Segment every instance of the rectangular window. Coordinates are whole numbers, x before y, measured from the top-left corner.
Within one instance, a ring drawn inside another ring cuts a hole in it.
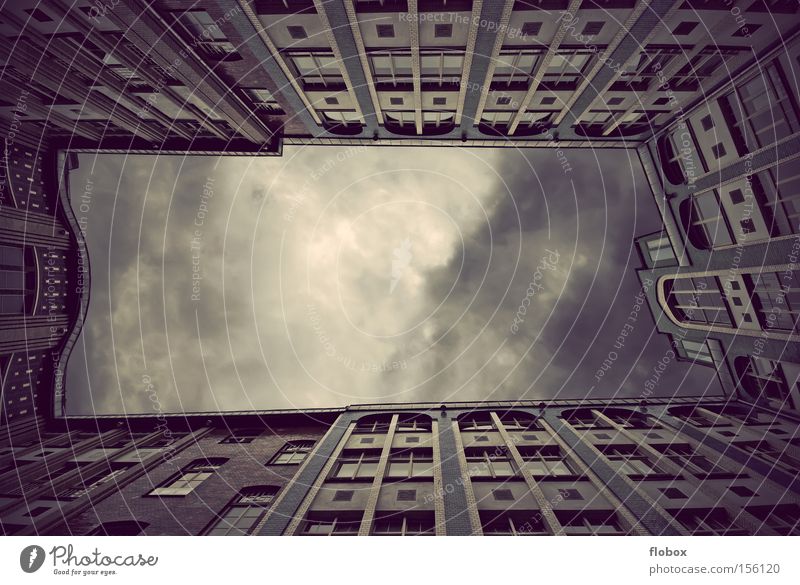
[[[377,515],[374,521],[372,534],[378,536],[431,536],[435,534],[435,521],[433,513],[428,513],[424,514],[387,514]]]
[[[716,475],[731,475],[726,470],[703,455],[696,452],[692,446],[688,444],[671,443],[666,445],[654,445],[654,448],[662,452],[667,459],[685,471],[690,473],[702,479],[711,479]]]
[[[387,473],[387,478],[398,479],[410,478],[421,479],[431,479],[433,476],[433,463],[432,450],[428,449],[416,449],[392,453],[390,456]]]
[[[301,530],[301,534],[308,536],[353,536],[357,535],[360,527],[361,519],[358,515],[333,515],[321,513],[310,513],[305,522]]]
[[[292,441],[285,444],[282,448],[270,462],[269,465],[290,465],[299,464],[303,462],[311,451],[315,443],[314,441]]]
[[[377,472],[380,458],[380,450],[359,451],[347,451],[341,456],[335,465],[331,477],[336,479],[347,480],[370,480],[374,478]]]
[[[522,458],[526,463],[526,469],[536,478],[559,477],[577,475],[563,455],[558,445],[547,445],[545,446],[518,446],[519,452]]]
[[[618,521],[614,512],[606,511],[583,511],[579,512],[567,511],[557,511],[556,515],[564,530],[567,535],[623,535],[624,531]]]
[[[613,468],[619,473],[627,476],[633,479],[643,479],[654,474],[658,474],[659,471],[654,463],[634,445],[604,445],[603,451]]]
[[[213,473],[221,467],[225,460],[215,459],[213,460],[199,460],[192,463],[183,470],[179,475],[160,487],[154,489],[147,495],[164,497],[167,496],[185,496],[191,493],[202,483],[213,475]]]
[[[218,536],[238,536],[251,534],[257,525],[271,505],[278,491],[278,487],[265,486],[254,488],[246,488],[229,504],[212,524],[203,533],[207,535]]]
[[[465,450],[468,470],[468,474],[472,479],[512,477],[516,476],[516,470],[513,463],[505,452],[501,449],[467,448]]]
[[[718,508],[705,510],[699,509],[695,509],[667,510],[671,515],[685,528],[693,535],[743,535],[748,533],[734,524],[733,523],[730,516],[726,510]]]
[[[668,237],[665,236],[660,238],[648,240],[646,244],[647,249],[651,262],[670,261],[674,261],[676,258]]]
[[[480,516],[483,534],[487,536],[521,536],[546,535],[548,532],[542,520],[542,513],[536,510],[529,511],[511,511],[498,513],[491,511],[481,511]]]

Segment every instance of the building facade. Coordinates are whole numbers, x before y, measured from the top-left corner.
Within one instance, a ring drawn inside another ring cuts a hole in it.
[[[476,146],[580,146],[629,148],[640,144],[674,120],[677,109],[688,110],[772,49],[781,48],[797,34],[799,7],[793,0],[326,0],[212,0],[201,5],[183,0],[122,0],[112,3],[21,0],[3,8],[0,33],[3,37],[0,107],[4,127],[19,118],[70,150],[101,148],[121,152],[153,151],[276,154],[286,144],[464,144]]]
[[[4,534],[291,535],[755,535],[800,534],[800,441],[797,437],[798,421],[774,410],[715,397],[701,399],[461,403],[439,404],[364,405],[341,409],[163,417],[68,417],[15,433],[0,445],[0,515]]]
[[[638,272],[659,330],[671,336],[678,357],[715,367],[726,393],[752,403],[762,402],[800,414],[800,321],[800,263],[800,215],[794,207],[800,199],[800,117],[795,80],[800,69],[800,43],[796,38],[709,95],[707,101],[682,115],[637,149],[663,219],[664,230],[638,239],[637,246],[645,267]]]

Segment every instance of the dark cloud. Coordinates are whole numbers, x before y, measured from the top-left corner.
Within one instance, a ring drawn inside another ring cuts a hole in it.
[[[568,151],[572,172],[565,174],[553,151],[515,150],[289,148],[282,159],[269,159],[84,156],[71,182],[75,194],[90,176],[95,185],[87,232],[93,272],[91,308],[84,333],[71,359],[67,379],[69,413],[105,413],[331,406],[357,402],[637,395],[668,346],[666,338],[653,332],[652,318],[643,314],[611,370],[598,383],[595,376],[625,322],[639,288],[633,238],[658,229],[658,214],[633,152]],[[673,362],[659,380],[660,394],[699,394],[714,377],[709,368],[689,367]],[[516,334],[511,326],[533,278],[538,285]],[[555,251],[559,259],[551,269],[540,266]]]

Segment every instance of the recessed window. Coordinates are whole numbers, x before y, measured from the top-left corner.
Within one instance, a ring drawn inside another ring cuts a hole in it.
[[[611,439],[610,435],[603,433],[598,433],[594,435],[596,439],[605,440],[609,440]]]
[[[742,300],[738,297],[732,297],[733,304],[736,306],[741,306],[743,305]]]
[[[270,462],[269,465],[290,465],[302,463],[311,451],[314,445],[314,441],[293,441],[285,444],[282,448]]]
[[[682,22],[673,30],[672,34],[675,36],[684,36],[689,34],[697,27],[698,23],[696,22]]]
[[[494,499],[498,501],[513,501],[514,499],[513,492],[509,489],[493,489],[492,492]]]
[[[369,444],[374,443],[374,439],[375,438],[371,437],[360,438],[360,443],[365,444]]]
[[[701,125],[704,131],[708,131],[714,128],[714,123],[713,119],[710,114],[701,119]]]
[[[202,483],[209,478],[225,463],[226,459],[210,459],[208,460],[196,460],[182,470],[180,474],[174,477],[163,485],[152,490],[148,495],[155,496],[185,496],[191,493]]]
[[[599,21],[591,21],[587,22],[582,31],[582,35],[595,35],[599,34],[604,27],[605,22]]]
[[[433,100],[433,105],[438,106],[446,106],[447,104],[447,98],[445,97],[434,97]]]
[[[340,502],[351,502],[355,491],[352,490],[337,490],[334,495],[333,501]]]
[[[419,443],[419,437],[406,437],[405,442],[408,443]]]
[[[521,33],[525,36],[536,36],[539,34],[542,24],[541,22],[525,22],[522,27]]]
[[[400,106],[404,105],[404,98],[402,97],[390,97],[390,104],[396,106]]]
[[[52,22],[52,20],[46,13],[39,9],[25,9],[24,11],[38,21],[44,23],[48,22]]]
[[[239,536],[252,534],[258,523],[267,512],[279,490],[278,486],[252,486],[245,488],[238,494],[203,532],[203,534],[217,536]]]
[[[721,142],[711,147],[712,154],[713,154],[715,158],[719,159],[723,157],[727,154],[724,146]]]
[[[672,487],[667,488],[660,488],[660,490],[667,498],[674,499],[686,499],[687,497],[680,489]]]
[[[508,96],[498,96],[496,100],[496,104],[499,105],[509,105],[511,102],[511,98]]]
[[[395,33],[393,25],[389,24],[378,24],[376,26],[377,34],[379,38],[395,38]]]
[[[721,430],[716,432],[719,433],[717,434],[728,437],[733,437],[737,435],[737,433],[732,431],[726,430]]]
[[[40,506],[28,510],[30,511],[22,515],[28,517],[35,517],[49,510],[51,508]]]
[[[753,220],[748,218],[749,219],[744,219],[740,221],[740,225],[743,233],[745,234],[754,233],[756,230]]]
[[[729,489],[738,496],[743,497],[752,497],[758,495],[749,488],[745,486],[730,486]]]
[[[744,321],[749,323],[752,322],[752,316],[749,314],[747,313],[743,315],[743,319]]]
[[[324,102],[328,105],[338,105],[339,101],[337,97],[326,97]]]
[[[566,488],[562,489],[558,489],[559,493],[563,500],[582,500],[584,499],[580,492],[577,489]]]
[[[301,40],[299,39],[304,39],[309,38],[304,27],[295,25],[291,25],[287,26],[287,30],[292,39]]]
[[[479,436],[476,436],[474,439],[475,442],[485,442],[489,440],[489,439],[487,436],[483,435]]]
[[[732,281],[734,280],[730,281],[731,288],[734,290],[740,290],[740,285],[738,281]]]
[[[400,489],[397,493],[397,501],[403,501],[407,502],[416,501],[416,490],[410,489]]]
[[[667,97],[661,97],[655,100],[654,100],[653,104],[657,106],[661,106],[665,105],[669,103],[669,98]]]
[[[735,189],[730,192],[729,196],[733,204],[738,204],[743,203],[745,199],[743,193],[741,189]]]
[[[660,439],[662,438],[660,434],[656,433],[648,432],[649,433],[645,433],[645,435],[647,438],[654,439]]]
[[[434,28],[436,38],[448,38],[452,37],[452,31],[453,29],[452,24],[435,24],[435,30]]]
[[[556,98],[551,96],[547,96],[542,98],[540,103],[543,105],[551,105],[555,103],[556,99]]]
[[[624,100],[624,98],[620,97],[613,97],[608,99],[607,104],[611,106],[621,104]]]
[[[526,441],[536,441],[538,440],[537,436],[531,435],[522,435],[522,439]]]

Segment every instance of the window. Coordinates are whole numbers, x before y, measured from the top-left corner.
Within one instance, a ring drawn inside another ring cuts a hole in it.
[[[651,262],[668,261],[675,260],[675,255],[668,237],[667,236],[649,240],[646,242],[646,246]]]
[[[558,445],[547,445],[545,446],[518,446],[519,452],[522,458],[526,463],[526,470],[530,472],[535,478],[558,477],[575,475],[575,473],[563,455]]]
[[[564,530],[567,535],[620,535],[624,533],[614,513],[607,511],[583,511],[579,512],[567,511],[557,511],[555,513]]]
[[[357,535],[360,527],[361,517],[350,515],[342,515],[334,516],[318,513],[310,513],[303,526],[301,533],[308,536],[328,536],[337,535],[350,536]]]
[[[720,98],[719,102],[727,125],[730,129],[740,156],[758,148],[770,145],[798,131],[798,119],[783,80],[783,74],[776,63],[764,68],[751,79],[737,84],[733,92]]]
[[[479,431],[494,430],[494,428],[490,414],[487,412],[483,412],[479,413],[476,413],[459,418],[459,427],[461,431]]]
[[[750,498],[756,496],[758,495],[749,488],[745,486],[730,486],[729,490],[738,496],[742,497]]]
[[[340,103],[339,102],[338,98],[334,97],[325,97],[325,103],[328,105],[337,105]]]
[[[671,515],[685,528],[693,535],[740,535],[745,534],[747,532],[735,526],[726,510],[722,509],[698,510],[686,509],[676,510],[677,511],[668,510]]]
[[[739,38],[750,37],[756,31],[761,28],[761,24],[757,24],[753,23],[752,24],[748,23],[748,24],[738,29],[731,36]]]
[[[542,97],[540,103],[543,105],[551,105],[555,103],[556,99],[555,97],[547,96],[546,97]]]
[[[372,416],[363,418],[358,421],[354,430],[355,433],[386,433],[389,429],[391,420],[391,416]]]
[[[712,153],[717,160],[727,155],[726,150],[722,143],[718,143],[711,148]]]
[[[365,437],[360,439],[360,443],[363,444],[370,444],[374,443],[374,438],[372,437]]]
[[[509,105],[511,102],[511,98],[508,96],[498,96],[496,100],[496,104],[499,105]]]
[[[231,434],[224,438],[219,442],[222,444],[246,444],[250,443],[261,434],[261,430],[254,430],[250,431],[239,431]]]
[[[700,478],[711,479],[710,476],[718,474],[729,475],[727,471],[713,462],[703,455],[697,453],[691,445],[687,444],[672,443],[665,445],[654,445],[654,448],[662,452],[666,458],[683,470],[687,471]]]
[[[512,501],[515,499],[512,490],[508,489],[493,489],[492,492],[493,498],[498,501]]]
[[[500,413],[499,417],[506,431],[527,431],[542,430],[535,417],[531,414],[509,411],[511,412]]]
[[[793,504],[788,505],[747,507],[745,510],[763,522],[767,526],[771,528],[781,535],[800,535],[800,506]]]
[[[790,392],[790,378],[787,378],[782,362],[757,356],[750,357],[741,356],[736,358],[734,363],[741,385],[751,398],[764,398],[778,402],[780,407],[796,408]]]
[[[37,8],[35,9],[24,9],[24,11],[31,16],[36,20],[43,23],[52,22],[52,19],[43,11]]]
[[[733,321],[729,311],[726,297],[721,291],[717,277],[684,277],[675,279],[667,283],[667,304],[677,319],[684,322],[733,328]]]
[[[564,500],[582,500],[584,499],[580,492],[576,489],[568,488],[558,489],[559,496]]]
[[[314,441],[288,441],[269,463],[271,465],[288,465],[299,464],[303,462],[314,447]]]
[[[452,24],[435,24],[434,33],[435,38],[448,38],[452,37],[452,31],[453,29]]]
[[[220,536],[237,536],[251,534],[257,525],[273,502],[279,488],[275,486],[254,486],[243,489],[203,533],[207,535]]]
[[[334,494],[333,501],[336,502],[351,502],[354,495],[354,490],[337,490]]]
[[[397,452],[390,454],[389,462],[387,472],[387,478],[398,479],[410,478],[419,479],[429,479],[433,477],[433,463],[432,450],[428,449],[417,449]]]
[[[528,36],[536,36],[539,34],[542,24],[541,22],[524,22],[521,30],[523,37]]]
[[[595,35],[599,34],[604,27],[605,22],[601,21],[591,21],[587,22],[582,31],[582,35]]]
[[[714,365],[714,359],[707,342],[699,342],[683,339],[680,342],[687,358],[692,359],[692,360],[710,365]]]
[[[673,499],[686,499],[687,497],[680,489],[671,487],[667,487],[658,489],[663,493],[666,498]]]
[[[758,441],[736,442],[735,445],[753,456],[760,458],[775,466],[791,473],[795,474],[800,467],[800,460],[792,455],[790,449],[777,448],[766,441]]]
[[[179,475],[160,487],[154,489],[147,495],[154,496],[186,496],[196,489],[199,485],[212,476],[214,472],[222,466],[228,459],[216,459],[198,460],[193,462],[182,471]]]
[[[343,84],[343,79],[340,66],[332,52],[314,51],[315,52],[300,51],[288,53],[290,61],[294,66],[297,75],[305,84],[313,86],[320,85],[327,87],[332,85],[337,86]]]
[[[670,99],[669,97],[660,97],[655,100],[654,99],[653,105],[657,106],[661,106],[665,105],[669,103]]]
[[[405,514],[396,514],[376,515],[374,522],[372,534],[378,536],[431,536],[435,534],[435,521],[433,513],[429,514],[417,514],[413,515]]]
[[[433,100],[433,105],[436,106],[446,106],[447,104],[447,98],[445,97],[434,97]]]
[[[697,27],[698,23],[696,22],[681,22],[672,32],[673,35],[678,36],[682,36],[689,35]]]
[[[380,452],[376,450],[359,452],[347,451],[340,457],[333,469],[332,477],[336,479],[347,479],[354,480],[373,479],[377,472],[379,462]]]
[[[415,436],[410,436],[405,438],[405,443],[419,443],[419,437]]]
[[[377,24],[376,29],[378,38],[395,38],[395,33],[393,25],[389,24]]]
[[[304,27],[295,25],[291,25],[287,27],[287,31],[292,39],[299,40],[309,38]]]
[[[416,496],[416,490],[410,489],[401,489],[397,491],[397,501],[412,502],[416,501],[417,497]]]
[[[612,466],[619,473],[637,479],[643,479],[650,475],[659,473],[654,463],[651,462],[647,456],[634,445],[606,445],[601,448]]]
[[[149,525],[149,523],[134,521],[113,521],[100,524],[87,535],[92,536],[134,536],[141,535]]]
[[[701,119],[701,125],[704,131],[708,131],[714,128],[714,123],[713,119],[710,114]]]
[[[779,330],[793,332],[800,332],[800,323],[798,319],[800,315],[800,271],[786,271],[778,273],[766,272],[759,274],[744,275],[746,288],[752,291],[751,300],[758,317],[759,322],[764,330]]]
[[[544,535],[549,534],[542,520],[542,514],[538,511],[512,511],[499,513],[491,511],[479,511],[483,534],[487,536],[515,536]]]
[[[468,469],[468,474],[472,479],[483,478],[514,477],[516,473],[515,467],[505,452],[499,449],[470,448],[465,449]]]
[[[404,98],[402,97],[390,97],[390,105],[393,105],[400,106],[404,105]]]
[[[399,417],[396,428],[396,432],[430,432],[432,428],[431,419],[426,417],[413,417],[409,418],[405,417]]]
[[[624,98],[620,97],[613,97],[607,100],[607,105],[612,106],[618,105],[624,102]]]

